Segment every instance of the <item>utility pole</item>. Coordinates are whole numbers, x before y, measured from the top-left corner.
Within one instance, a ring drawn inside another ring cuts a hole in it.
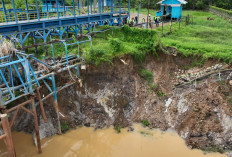
[[[148,17],[150,13],[149,11],[150,1],[151,0],[148,0],[148,4],[147,8],[148,12],[147,19],[147,29],[149,27],[148,22],[149,17],[148,19]]]

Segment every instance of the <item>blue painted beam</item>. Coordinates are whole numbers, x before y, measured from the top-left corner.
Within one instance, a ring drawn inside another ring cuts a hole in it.
[[[31,22],[23,23],[17,23],[19,24],[12,23],[8,23],[8,25],[0,25],[0,35],[7,36],[5,35],[17,34],[34,31],[48,29],[67,26],[75,25],[80,24],[87,24],[90,22],[96,22],[108,20],[114,20],[118,18],[116,15],[114,18],[113,13],[105,13],[100,15],[99,14],[86,16],[68,17],[57,19],[50,19],[38,21],[36,20],[31,20]],[[128,13],[125,11],[120,13],[125,14]],[[123,16],[121,16],[126,18],[129,14],[129,12],[128,15]]]

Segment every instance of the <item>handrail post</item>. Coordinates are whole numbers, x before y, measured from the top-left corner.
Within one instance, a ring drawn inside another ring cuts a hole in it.
[[[89,0],[87,0],[87,5],[88,15],[89,17]]]
[[[59,18],[59,11],[58,0],[56,0],[56,9],[58,20]]]
[[[92,0],[90,0],[90,12],[92,15]]]
[[[95,15],[95,0],[93,0],[93,3],[94,13]]]
[[[47,0],[45,0],[46,6],[46,8],[47,18],[49,18],[48,5]]]
[[[64,16],[66,16],[65,9],[65,1],[63,0],[63,6]]]
[[[8,22],[6,10],[4,2],[4,0],[2,0],[2,5],[4,13],[5,18],[5,22]]]
[[[128,0],[128,13],[129,15],[128,16],[130,20],[130,0]]]
[[[120,11],[119,9],[120,15],[121,18],[121,0],[120,1],[120,9],[119,7]]]
[[[75,1],[73,0],[73,11],[74,17],[76,17],[75,12]]]
[[[18,22],[16,10],[14,0],[12,0],[13,9],[15,18],[16,24],[18,24]]]
[[[38,0],[36,0],[36,4],[37,16],[39,22],[40,20],[40,13],[38,5]]]
[[[9,124],[8,117],[7,119],[7,114],[0,114],[0,116],[2,123],[3,130],[6,135],[5,139],[6,141],[6,145],[8,152],[9,156],[12,157],[16,157],[15,151],[12,138],[11,131]]]
[[[77,0],[78,6],[78,15],[80,15],[80,3],[79,5],[80,1],[78,0]]]
[[[140,5],[139,0],[138,1],[138,11],[137,20],[139,24],[139,8],[140,10],[139,5]]]
[[[25,0],[26,12],[26,16],[28,21],[29,20],[29,16],[28,13],[29,15],[28,10],[28,4],[27,0]]]

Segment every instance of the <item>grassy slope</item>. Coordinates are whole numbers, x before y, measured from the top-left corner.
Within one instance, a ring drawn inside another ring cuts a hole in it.
[[[182,24],[181,28],[182,29],[178,30],[178,25],[174,24],[175,31],[170,35],[161,38],[162,43],[167,46],[173,46],[178,48],[179,52],[186,56],[191,55],[199,55],[197,54],[203,55],[204,58],[213,58],[222,59],[226,61],[232,62],[232,24],[225,20],[219,17],[208,12],[194,11],[183,11],[183,16],[188,14],[193,15],[194,19],[194,24],[186,27]],[[214,18],[214,20],[208,21],[207,18],[208,17]],[[167,25],[166,30],[170,28]],[[161,31],[161,27],[157,30]]]
[[[173,24],[173,33],[167,36],[161,38],[162,43],[167,46],[173,46],[178,48],[179,52],[186,56],[191,55],[202,55],[206,58],[215,58],[222,59],[226,61],[232,62],[232,24],[225,20],[217,16],[207,12],[195,11],[183,11],[184,16],[188,14],[193,15],[194,19],[194,24],[192,25],[184,26],[184,23],[181,24],[181,30],[178,29],[178,24]],[[144,48],[142,52],[138,47],[142,45],[137,42],[129,42],[124,40],[124,36],[123,32],[119,29],[115,29],[114,33],[113,38],[119,41],[114,42],[114,44],[120,44],[119,49],[113,47],[110,41],[111,30],[105,33],[98,33],[93,39],[93,46],[94,52],[102,53],[101,58],[104,60],[109,61],[115,56],[121,56],[127,54],[135,54],[138,56],[148,50]],[[81,44],[81,50],[82,54],[88,58],[91,56],[91,47],[89,42],[85,44]],[[55,50],[56,56],[64,55],[64,46],[61,44],[55,44]],[[67,47],[69,53],[77,54],[77,45]],[[164,32],[169,32],[169,26],[164,26]],[[147,10],[142,8],[141,13],[146,14]],[[211,17],[215,19],[211,21],[206,20],[207,17]],[[51,57],[51,48],[52,47],[48,46],[49,52]],[[44,47],[38,47],[42,50],[39,52],[44,52]],[[151,10],[152,17],[155,13],[155,10]],[[155,31],[158,31],[161,35],[161,28],[159,28]],[[131,12],[136,12],[135,10],[131,10]],[[39,53],[42,55],[43,53]],[[34,49],[31,50],[34,51]]]

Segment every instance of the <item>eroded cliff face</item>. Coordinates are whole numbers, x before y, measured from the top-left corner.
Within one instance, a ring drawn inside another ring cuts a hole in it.
[[[147,119],[150,123],[149,127],[164,130],[170,128],[174,128],[190,147],[209,150],[223,148],[221,149],[231,150],[232,142],[232,106],[229,101],[231,95],[232,87],[229,83],[229,80],[225,81],[220,81],[215,77],[211,77],[203,78],[200,82],[189,84],[176,88],[176,85],[180,83],[179,77],[176,75],[180,72],[187,73],[182,67],[191,63],[191,59],[160,54],[158,58],[148,55],[144,64],[134,62],[130,56],[126,56],[120,59],[114,59],[114,65],[103,64],[97,67],[93,66],[89,66],[86,71],[82,71],[82,88],[78,82],[70,87],[58,93],[58,102],[59,104],[61,123],[67,123],[72,127],[81,126],[83,125],[93,127],[97,129],[110,126],[111,125],[123,127],[127,127],[136,122],[140,122]],[[52,104],[48,101],[45,106],[47,115],[50,119],[50,123],[45,124],[40,116],[40,132],[42,137],[51,135],[49,128],[53,134],[56,127],[55,115],[51,109]],[[153,72],[153,79],[152,83],[148,83],[139,74],[141,67],[148,69]],[[208,61],[203,68],[194,68],[189,70],[195,71],[203,70],[216,64],[212,61]]]

